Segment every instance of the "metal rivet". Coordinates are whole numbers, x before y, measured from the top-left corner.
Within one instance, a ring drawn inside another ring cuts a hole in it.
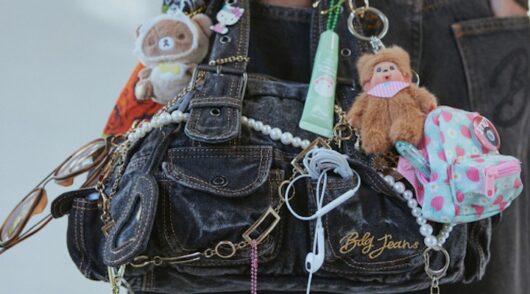
[[[348,48],[342,48],[340,52],[342,56],[346,57],[351,56],[351,52],[352,53],[350,49]]]
[[[221,110],[218,108],[214,108],[210,110],[210,115],[212,116],[216,116],[216,117],[221,115]]]
[[[224,35],[226,36],[222,36],[219,40],[220,43],[222,44],[226,44],[230,42],[231,42],[231,37]]]
[[[225,177],[221,176],[215,176],[211,181],[212,184],[219,187],[223,187],[227,185],[228,184],[228,180]]]

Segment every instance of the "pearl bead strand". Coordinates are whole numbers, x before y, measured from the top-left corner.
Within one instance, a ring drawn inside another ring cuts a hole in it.
[[[242,116],[241,120],[242,124],[247,126],[256,131],[268,136],[275,141],[279,141],[285,145],[291,145],[295,147],[305,149],[312,143],[308,140],[304,140],[298,137],[294,137],[290,132],[284,132],[278,128],[273,128],[269,125],[267,125],[260,121],[250,118],[245,117],[247,116]]]
[[[254,130],[268,136],[275,141],[279,141],[285,145],[291,145],[295,147],[305,149],[312,143],[308,140],[304,140],[288,132],[284,132],[278,128],[274,128],[260,121],[244,116],[242,116],[241,119],[242,124],[249,127]],[[128,140],[133,143],[144,137],[152,130],[166,125],[172,123],[177,123],[186,122],[190,115],[177,110],[171,113],[163,112],[154,116],[149,122],[145,121],[140,124],[137,128],[128,135]]]
[[[144,121],[133,131],[129,133],[127,139],[132,143],[133,143],[144,137],[151,131],[156,128],[159,128],[165,125],[172,123],[179,123],[184,122],[188,120],[189,114],[176,110],[171,113],[163,112],[152,117],[151,122]]]
[[[421,209],[418,205],[418,202],[414,198],[413,192],[406,189],[405,185],[401,182],[397,181],[390,175],[384,176],[381,172],[379,174],[388,184],[392,186],[394,191],[402,195],[407,202],[408,207],[411,209],[411,213],[416,219],[417,224],[420,226],[419,232],[424,238],[424,244],[429,248],[438,248],[443,246],[450,234],[455,224],[444,224],[441,230],[437,236],[433,235],[433,227],[427,223],[427,219],[424,218]]]

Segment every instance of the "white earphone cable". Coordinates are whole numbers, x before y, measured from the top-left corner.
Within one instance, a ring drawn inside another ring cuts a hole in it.
[[[284,199],[286,206],[292,215],[298,219],[305,221],[316,220],[312,251],[306,257],[305,267],[309,274],[306,294],[310,294],[310,291],[313,273],[317,272],[323,264],[325,255],[324,232],[322,221],[323,216],[349,199],[354,196],[360,187],[361,182],[359,174],[350,168],[347,161],[347,157],[331,149],[327,149],[315,148],[307,153],[302,161],[307,173],[296,177],[289,183],[284,194]],[[316,212],[312,215],[308,216],[302,216],[295,212],[290,204],[288,195],[296,182],[303,178],[310,178],[317,181],[315,195]],[[332,171],[344,178],[356,176],[357,182],[355,187],[323,206],[325,194],[327,187],[328,172]]]

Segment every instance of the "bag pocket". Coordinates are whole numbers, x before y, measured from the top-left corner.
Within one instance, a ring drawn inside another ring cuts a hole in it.
[[[73,261],[84,276],[89,279],[105,281],[107,278],[106,272],[107,268],[103,263],[103,257],[102,255],[104,243],[104,238],[101,231],[102,223],[100,216],[97,199],[92,200],[91,195],[98,194],[94,189],[91,193],[87,193],[86,197],[80,197],[73,200],[72,206],[69,212],[67,234],[67,247],[70,255]]]
[[[419,226],[406,203],[397,199],[376,192],[362,184],[360,189],[354,197],[325,215],[323,219],[326,242],[326,252],[323,270],[315,274],[323,276],[338,276],[374,287],[404,286],[410,283],[425,283],[428,279],[425,274],[423,253],[426,248],[424,244],[424,237],[419,234]],[[451,257],[451,262],[447,275],[441,283],[454,282],[462,279],[467,233],[466,226],[456,226],[444,245]],[[355,179],[347,178],[329,177],[324,202],[328,203],[345,192],[355,187]],[[315,211],[314,195],[316,183],[312,183],[310,189],[310,210]],[[435,266],[443,266],[441,259],[435,261]],[[310,227],[314,234],[314,223]]]
[[[423,241],[417,230],[417,225],[406,204],[395,202],[386,197],[381,196],[365,186],[361,186],[356,195],[324,216],[323,223],[326,239],[326,255],[323,270],[341,275],[351,279],[360,279],[365,275],[400,273],[407,272],[422,265],[423,259],[421,254],[424,248]],[[345,192],[355,187],[355,178],[347,178],[329,177],[324,202],[328,203]],[[315,211],[314,195],[316,183],[312,183],[309,194],[310,204],[310,210]],[[314,233],[314,223],[310,227]]]
[[[490,217],[504,210],[522,192],[523,186],[520,176],[521,172],[520,162],[514,157],[502,155],[486,154],[488,155],[477,155],[457,159],[451,167],[453,177],[450,181],[453,199],[456,208],[455,215],[455,221],[460,222],[468,222]]]
[[[270,209],[275,207],[279,204],[278,188],[283,178],[283,171],[279,169],[271,169],[273,148],[269,146],[249,146],[247,147],[211,147],[174,148],[169,150],[167,160],[162,165],[163,172],[159,180],[161,188],[160,201],[161,209],[157,221],[157,237],[166,256],[178,256],[199,251],[202,255],[200,260],[186,265],[188,271],[192,271],[196,274],[216,274],[211,271],[192,270],[191,267],[218,267],[241,264],[249,265],[250,249],[242,235]],[[282,231],[280,223],[259,246],[259,254],[260,262],[266,262],[277,256],[280,245]],[[251,234],[252,239],[260,236],[276,218],[269,214],[264,223]]]
[[[493,17],[470,20],[453,24],[452,28],[459,50],[466,76],[469,98],[472,109],[491,119],[505,142],[519,142],[515,144],[506,144],[502,152],[513,154],[520,158],[525,158],[530,142],[527,137],[520,135],[530,133],[530,116],[524,114],[529,112],[530,84],[526,81],[530,80],[530,20],[527,16],[500,18]]]

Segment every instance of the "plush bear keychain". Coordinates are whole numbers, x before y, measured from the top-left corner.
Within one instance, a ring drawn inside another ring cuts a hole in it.
[[[191,18],[178,11],[161,15],[149,21],[138,29],[135,52],[141,62],[146,67],[139,74],[139,80],[135,88],[135,96],[139,100],[153,99],[156,103],[165,104],[174,98],[190,81],[192,72],[196,65],[205,58],[208,51],[211,21],[209,17],[203,14],[197,14]]]
[[[348,119],[353,128],[359,131],[362,141],[361,149],[370,154],[382,154],[391,149],[396,141],[405,141],[415,145],[419,143],[423,134],[423,127],[426,114],[436,108],[437,104],[436,98],[424,88],[417,87],[412,81],[412,73],[409,55],[402,48],[395,46],[383,49],[374,54],[365,54],[359,59],[357,66],[363,91],[357,98],[347,114]]]

